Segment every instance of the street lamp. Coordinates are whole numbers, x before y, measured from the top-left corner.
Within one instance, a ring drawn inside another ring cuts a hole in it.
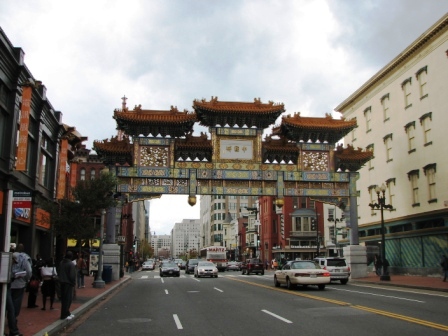
[[[332,218],[330,216],[328,219],[329,222],[334,222],[334,242],[337,256],[339,256],[338,245],[337,237],[338,233],[337,223],[340,222],[342,223],[345,220],[343,216],[341,218],[337,218],[336,215],[336,206],[335,204],[334,210],[334,214]]]
[[[259,257],[258,252],[259,233],[259,226],[260,224],[258,220],[258,215],[259,211],[257,207],[244,207],[253,214],[255,215],[255,221],[254,225],[255,225],[257,229],[256,232],[256,242],[255,253],[256,257]]]
[[[387,268],[386,253],[385,244],[385,228],[383,212],[384,209],[391,210],[393,209],[393,206],[389,204],[386,204],[385,199],[385,195],[386,187],[383,182],[380,188],[378,185],[375,189],[375,191],[377,194],[377,203],[370,203],[369,205],[372,210],[380,210],[381,218],[381,243],[382,265],[382,273],[379,279],[385,281],[390,281],[390,275],[386,272]]]

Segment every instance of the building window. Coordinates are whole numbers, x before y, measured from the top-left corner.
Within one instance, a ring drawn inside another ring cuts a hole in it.
[[[432,145],[431,133],[432,121],[432,112],[429,112],[420,117],[420,124],[422,125],[424,141],[424,146]]]
[[[396,182],[395,178],[391,178],[387,180],[386,181],[386,185],[388,197],[388,203],[393,206],[394,205],[395,195],[395,190]]]
[[[428,203],[432,203],[437,202],[436,191],[436,181],[435,183],[436,175],[435,177],[436,171],[436,165],[434,162],[433,164],[429,164],[424,167],[423,168],[424,174],[425,174],[427,178],[428,188]]]
[[[369,105],[364,111],[365,120],[366,124],[366,132],[370,132],[371,130],[371,108]]]
[[[412,121],[405,126],[405,131],[407,135],[408,139],[408,152],[409,154],[416,151],[415,144],[415,121]]]
[[[416,170],[412,170],[407,173],[411,184],[412,196],[412,206],[415,207],[420,206],[419,200],[418,189],[419,170],[418,169]]]
[[[367,162],[368,170],[370,170],[374,169],[374,165],[373,162],[374,156],[372,156],[372,159]],[[367,152],[368,151],[374,152],[374,144],[369,144],[366,148]]]
[[[293,231],[303,232],[307,232],[311,231],[310,222],[311,224],[311,218],[309,217],[295,217],[294,220],[293,227]]]
[[[96,175],[96,171],[95,169],[91,169],[90,174],[90,178],[91,180],[95,179]]]
[[[420,98],[421,100],[427,97],[428,96],[427,89],[427,66],[424,66],[426,67],[422,67],[418,72],[417,70],[416,77],[419,83],[420,93]]]
[[[383,138],[383,140],[385,145],[386,153],[386,162],[390,162],[393,161],[392,154],[392,133],[387,135]]]
[[[404,94],[404,98],[405,108],[406,109],[412,106],[411,97],[411,85],[412,79],[410,76],[409,78],[402,82],[401,86]]]
[[[86,172],[85,168],[81,168],[83,169],[80,169],[80,180],[83,181],[86,179]]]
[[[381,99],[381,103],[383,110],[383,116],[384,122],[389,120],[389,116],[390,110],[389,111],[390,106],[390,102],[389,93],[386,93]]]
[[[378,201],[377,198],[376,189],[377,185],[371,185],[368,187],[368,191],[370,199],[370,203],[372,204],[377,202]],[[376,213],[371,207],[371,216],[375,216],[376,214]]]

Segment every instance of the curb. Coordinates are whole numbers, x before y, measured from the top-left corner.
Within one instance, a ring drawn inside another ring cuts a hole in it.
[[[352,279],[350,279],[349,282],[358,284],[383,286],[388,287],[397,287],[413,289],[426,290],[431,291],[444,292],[448,292],[448,289],[442,288],[438,288],[422,286],[414,285],[402,284],[387,282],[367,281],[358,280]]]
[[[34,334],[33,336],[47,336],[56,335],[63,329],[69,326],[74,323],[77,319],[89,310],[94,306],[107,295],[116,290],[133,278],[129,277],[124,277],[116,284],[102,293],[92,298],[87,302],[82,305],[72,312],[75,316],[75,318],[71,320],[58,320],[41,330]]]

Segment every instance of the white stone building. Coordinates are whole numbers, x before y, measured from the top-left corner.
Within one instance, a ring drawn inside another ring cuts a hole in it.
[[[186,259],[191,254],[192,250],[196,256],[199,248],[201,238],[200,235],[200,219],[183,219],[181,223],[176,223],[171,231],[171,256],[174,258],[182,258]]]
[[[381,211],[372,210],[369,204],[377,202],[376,187],[384,184],[386,204],[393,206],[393,211],[384,210],[386,256],[392,268],[392,273],[430,274],[440,273],[439,261],[442,254],[448,254],[448,151],[444,136],[447,132],[448,116],[448,14],[444,16],[336,108],[347,119],[357,118],[358,126],[344,140],[355,147],[366,148],[374,151],[374,158],[360,170],[360,179],[356,182],[359,194],[358,205],[358,214],[360,242],[366,246],[379,247],[381,242]]]

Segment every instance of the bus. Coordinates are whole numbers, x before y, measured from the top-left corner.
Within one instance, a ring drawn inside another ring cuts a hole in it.
[[[227,267],[227,263],[226,248],[221,246],[211,246],[201,249],[200,254],[201,258],[214,263],[220,272],[225,271],[226,271]]]

